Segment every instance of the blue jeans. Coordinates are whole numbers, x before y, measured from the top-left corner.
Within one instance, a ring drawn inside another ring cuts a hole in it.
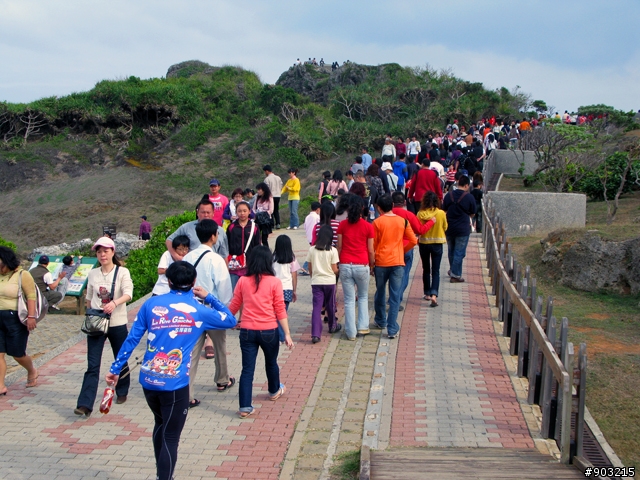
[[[87,336],[87,371],[85,372],[80,394],[77,401],[77,407],[86,407],[89,411],[93,410],[100,379],[100,372],[101,360],[105,342],[108,338],[115,358],[127,337],[128,333],[126,324],[109,328],[107,335],[95,336]],[[126,374],[130,371],[127,363],[120,373],[121,374],[115,389],[117,396],[124,396],[128,395],[130,383],[130,376]]]
[[[290,200],[288,201],[290,213],[290,222],[289,226],[293,228],[294,227],[298,227],[299,225],[298,210],[299,200]]]
[[[395,335],[399,329],[397,322],[398,309],[400,302],[401,287],[404,270],[403,266],[380,267],[376,266],[374,270],[376,285],[376,290],[374,298],[375,314],[375,323],[382,328],[387,328],[388,335]],[[385,309],[386,305],[385,298],[386,283],[389,283],[389,312],[385,316]]]
[[[448,256],[450,267],[452,277],[461,278],[462,272],[463,259],[465,258],[467,246],[469,240],[469,236],[465,236],[453,237],[447,236]]]
[[[285,336],[283,328],[282,328],[280,323],[278,320],[278,328],[277,326],[278,332],[279,342],[283,343],[285,340]],[[285,301],[285,309],[288,313],[289,302],[287,301]]]
[[[278,328],[267,330],[255,330],[241,329],[239,335],[242,358],[242,370],[239,383],[239,403],[241,412],[249,412],[253,410],[252,403],[252,387],[253,383],[258,349],[262,349],[265,360],[265,368],[268,381],[268,390],[271,395],[277,393],[280,387],[279,366],[278,368],[277,359],[279,351],[279,345]]]
[[[440,274],[440,268],[443,252],[443,245],[440,243],[433,243],[431,244],[419,244],[419,250],[422,263],[423,273],[423,294],[429,296],[434,295],[437,297],[439,292]]]
[[[356,336],[358,330],[368,330],[369,326],[368,299],[368,291],[370,271],[369,267],[365,265],[339,264],[340,273],[339,277],[342,284],[344,296],[344,310],[345,332],[348,338],[352,338]],[[356,326],[355,307],[356,288],[357,286],[358,304],[358,320]]]
[[[409,277],[413,262],[414,253],[413,249],[406,253],[405,252],[404,258],[405,264],[401,287],[400,296],[399,302],[402,302],[404,293],[408,285],[409,281]]]

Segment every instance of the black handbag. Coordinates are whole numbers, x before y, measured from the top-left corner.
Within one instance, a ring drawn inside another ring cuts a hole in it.
[[[256,214],[255,218],[255,222],[259,227],[271,225],[272,224],[272,220],[270,214],[266,211],[258,211]]]
[[[85,313],[85,318],[81,327],[81,331],[89,336],[97,336],[106,335],[108,332],[111,315],[105,312],[101,309],[88,308]],[[114,274],[110,296],[111,301],[114,297],[115,285],[118,273],[119,266],[117,266]]]

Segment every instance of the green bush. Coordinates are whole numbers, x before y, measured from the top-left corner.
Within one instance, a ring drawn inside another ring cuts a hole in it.
[[[15,244],[0,237],[0,246],[3,246],[11,248],[15,253],[16,247],[16,245]]]
[[[307,168],[310,164],[309,160],[298,150],[294,148],[286,147],[281,147],[276,150],[274,154],[274,158],[283,164],[290,167],[301,168]]]
[[[598,201],[604,201],[604,189],[603,184],[606,180],[607,190],[607,199],[610,200],[614,199],[621,182],[622,177],[627,164],[627,152],[617,152],[607,158],[605,164],[601,165],[594,171],[586,175],[576,186],[576,190],[585,193],[590,199]],[[640,172],[640,161],[635,161],[632,165],[631,169],[627,174],[625,184],[622,193],[628,193],[632,191],[633,184],[628,180],[635,177],[635,172]]]
[[[165,242],[167,237],[183,224],[196,219],[195,212],[187,211],[180,215],[168,217],[153,229],[150,239],[143,249],[132,251],[126,261],[126,267],[129,269],[134,286],[133,302],[151,292],[158,278],[157,269],[158,263],[162,255],[166,250]]]

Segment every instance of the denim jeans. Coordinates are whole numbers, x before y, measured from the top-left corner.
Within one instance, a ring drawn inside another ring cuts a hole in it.
[[[450,267],[452,277],[460,278],[462,275],[463,260],[466,255],[466,250],[469,238],[469,236],[463,236],[453,237],[447,236],[448,256]]]
[[[409,277],[413,262],[414,253],[413,249],[404,254],[405,265],[404,269],[399,302],[402,302],[404,293],[408,285],[409,281]]]
[[[375,323],[382,328],[387,328],[388,335],[395,335],[399,329],[397,322],[398,309],[400,302],[401,285],[404,272],[404,266],[378,267],[377,265],[374,270],[376,285],[376,290],[374,298],[375,314]],[[388,314],[384,314],[386,305],[385,292],[387,283],[389,283],[389,309]]]
[[[290,222],[289,226],[293,228],[294,227],[298,227],[299,225],[298,210],[299,200],[290,200],[288,201],[290,213]]]
[[[88,365],[85,373],[80,393],[77,402],[77,407],[86,407],[89,411],[93,410],[100,379],[100,369],[103,350],[105,342],[108,339],[110,343],[114,357],[115,358],[127,337],[128,333],[126,324],[109,328],[107,335],[93,336],[87,336],[87,361]],[[124,396],[128,395],[130,383],[130,376],[126,375],[129,371],[128,364],[125,364],[115,389],[117,396]]]
[[[239,383],[239,403],[241,412],[248,412],[252,411],[252,389],[258,350],[262,349],[265,360],[265,367],[268,383],[268,392],[273,395],[279,391],[280,383],[279,368],[277,362],[279,347],[278,328],[267,330],[255,330],[241,329],[239,335],[240,345],[242,356],[242,370]]]
[[[422,263],[423,273],[423,294],[429,296],[434,295],[437,297],[439,292],[440,274],[440,268],[443,252],[443,244],[439,243],[432,243],[430,244],[419,244],[419,250]]]
[[[367,330],[369,326],[368,299],[368,291],[370,271],[369,267],[365,265],[339,264],[340,280],[342,284],[344,297],[344,310],[345,332],[347,337],[352,338],[356,336],[358,330]],[[355,313],[356,305],[356,286],[357,288],[358,318],[356,326],[356,318]]]

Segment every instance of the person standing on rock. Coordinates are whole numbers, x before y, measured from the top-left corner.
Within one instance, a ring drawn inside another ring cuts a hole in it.
[[[151,228],[151,224],[147,221],[147,216],[144,215],[140,217],[142,220],[139,230],[139,239],[141,240],[145,240],[145,241],[150,239]]]
[[[263,165],[263,170],[265,174],[265,178],[264,182],[268,185],[273,197],[273,217],[275,229],[280,229],[280,221],[279,208],[283,183],[281,178],[273,173],[271,165]]]
[[[220,194],[220,181],[214,178],[209,183],[210,192],[208,197],[214,208],[213,220],[219,225],[223,225],[223,214],[225,209],[229,202],[228,198],[224,195]]]

